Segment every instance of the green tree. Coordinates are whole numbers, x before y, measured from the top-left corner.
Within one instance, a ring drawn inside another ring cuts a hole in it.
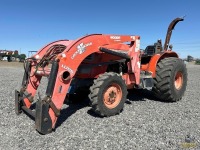
[[[26,59],[26,55],[24,54],[20,54],[19,56],[20,62],[24,61]]]
[[[24,54],[20,54],[20,58],[25,59],[26,59],[26,55]]]
[[[195,64],[200,65],[200,59],[197,59]]]
[[[16,53],[15,53],[11,56],[14,57],[15,57],[15,59],[19,57],[20,56]]]

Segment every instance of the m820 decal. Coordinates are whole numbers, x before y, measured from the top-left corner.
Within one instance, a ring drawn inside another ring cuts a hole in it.
[[[70,68],[67,66],[63,64],[60,66],[65,69],[72,74],[75,72]]]

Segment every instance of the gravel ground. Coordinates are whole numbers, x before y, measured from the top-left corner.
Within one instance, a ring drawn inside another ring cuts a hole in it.
[[[181,101],[174,103],[166,103],[153,100],[149,92],[145,91],[135,95],[134,92],[128,95],[129,100],[127,100],[124,110],[121,114],[107,118],[101,118],[97,117],[91,112],[91,108],[83,104],[75,105],[64,105],[56,130],[50,134],[46,135],[40,135],[38,132],[34,130],[34,121],[24,114],[17,116],[14,111],[14,91],[20,84],[22,80],[23,69],[19,66],[15,68],[13,67],[5,67],[5,65],[0,65],[0,101],[0,149],[17,149],[58,149],[62,150],[67,149],[114,149],[154,150],[158,149],[162,150],[167,149],[181,149],[185,141],[185,137],[188,135],[194,139],[193,145],[196,144],[195,149],[200,149],[200,97],[200,93],[199,89],[200,85],[200,66],[188,65],[188,84],[186,93]]]

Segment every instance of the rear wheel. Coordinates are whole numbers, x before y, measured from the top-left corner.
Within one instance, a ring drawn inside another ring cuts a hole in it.
[[[174,102],[180,100],[183,96],[186,89],[187,81],[187,71],[186,67],[184,63],[181,59],[172,57],[168,57],[170,58],[165,58],[160,61],[157,65],[156,72],[156,77],[154,80],[154,84],[153,91],[158,99],[165,101]]]
[[[100,75],[95,81],[94,79],[94,83],[90,88],[90,92],[89,96],[91,103],[92,108],[94,112],[101,116],[111,116],[119,113],[122,111],[127,94],[127,89],[124,81],[120,75],[119,77],[119,74],[112,72],[107,73],[107,72],[102,75]]]

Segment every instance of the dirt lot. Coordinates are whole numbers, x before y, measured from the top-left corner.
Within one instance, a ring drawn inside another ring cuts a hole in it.
[[[23,63],[21,62],[10,62],[4,61],[0,61],[0,67],[7,67],[5,68],[10,67],[14,67],[15,68],[16,67],[21,68],[19,67],[23,67]]]
[[[22,63],[14,62],[0,62],[0,102],[0,149],[20,149],[59,149],[61,150],[68,149],[123,149],[148,150],[181,149],[185,146],[196,147],[193,149],[200,149],[200,77],[200,66],[191,65],[187,65],[188,71],[188,84],[186,93],[181,101],[174,103],[166,103],[158,101],[155,101],[150,92],[145,91],[137,93],[130,92],[123,112],[116,116],[105,118],[99,118],[92,113],[90,107],[84,104],[74,105],[64,105],[60,118],[56,127],[56,131],[46,135],[41,135],[36,131],[34,129],[34,121],[24,114],[17,116],[14,111],[14,91],[20,84],[22,80],[23,70]],[[184,141],[189,136],[189,144]]]

